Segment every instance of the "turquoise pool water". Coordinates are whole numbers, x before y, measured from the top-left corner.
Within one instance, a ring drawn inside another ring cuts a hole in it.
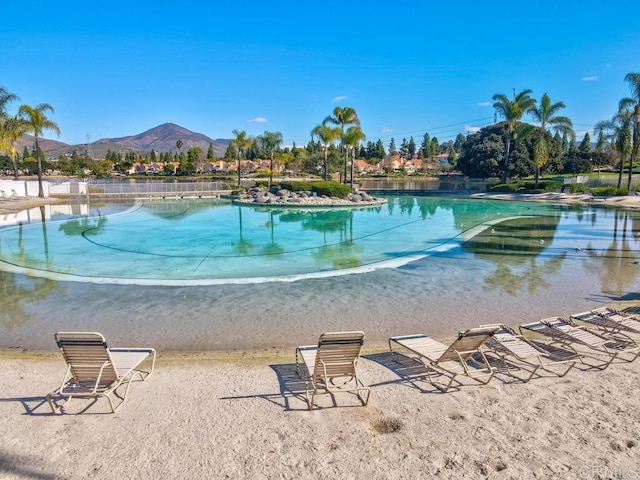
[[[389,197],[388,205],[371,209],[339,211],[269,210],[234,206],[225,201],[193,200],[146,202],[139,204],[54,205],[0,220],[0,348],[55,350],[52,333],[63,330],[102,331],[112,343],[146,345],[177,351],[280,349],[314,342],[323,331],[364,329],[368,342],[383,342],[392,335],[419,333],[448,337],[459,329],[499,321],[514,325],[547,317],[574,313],[623,299],[637,299],[640,285],[640,212],[610,208],[574,207],[537,203],[434,197]]]
[[[286,280],[369,271],[377,268],[396,267],[437,251],[452,248],[469,235],[488,227],[484,222],[495,222],[510,217],[557,215],[557,210],[546,205],[527,203],[403,197],[390,197],[384,206],[357,209],[279,208],[237,206],[225,201],[193,199],[146,202],[129,206],[113,204],[90,207],[85,216],[58,216],[43,222],[23,223],[0,230],[0,268],[58,280],[132,284],[185,285]]]

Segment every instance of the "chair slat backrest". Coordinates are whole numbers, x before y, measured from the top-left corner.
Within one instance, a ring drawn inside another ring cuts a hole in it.
[[[545,353],[533,345],[526,339],[520,336],[510,327],[506,325],[500,325],[499,330],[493,334],[492,338],[487,343],[498,348],[501,348],[520,358],[526,358],[536,356],[545,355]]]
[[[319,379],[325,376],[326,371],[326,378],[355,375],[355,365],[354,361],[358,359],[364,342],[364,332],[358,331],[352,332],[328,332],[321,335],[319,340],[314,371],[314,378]]]
[[[55,334],[55,339],[67,363],[70,367],[72,375],[77,383],[95,383],[100,376],[100,384],[110,384],[117,380],[118,376],[112,361],[105,339],[99,332],[59,332]]]
[[[567,320],[560,317],[555,318],[542,319],[541,322],[549,326],[559,334],[558,337],[563,337],[572,341],[595,347],[600,346],[606,343],[606,340],[586,330],[576,327],[571,320]]]
[[[457,338],[438,359],[437,362],[451,361],[453,360],[458,361],[461,357],[463,360],[474,354],[499,328],[499,326],[490,326],[488,327],[477,327],[466,330],[459,333]]]

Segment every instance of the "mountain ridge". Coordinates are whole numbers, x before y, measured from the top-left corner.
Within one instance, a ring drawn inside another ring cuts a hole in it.
[[[195,132],[174,123],[167,122],[137,134],[113,138],[102,138],[90,143],[70,145],[63,142],[47,139],[39,139],[39,146],[48,158],[56,158],[62,155],[70,155],[75,151],[79,153],[90,153],[91,157],[95,159],[104,158],[108,150],[123,152],[130,150],[141,152],[149,152],[154,149],[157,153],[164,152],[174,152],[178,150],[176,144],[178,140],[182,140],[183,144],[182,151],[199,146],[205,155],[211,143],[216,158],[223,157],[230,142],[230,139],[213,139],[201,133]],[[21,154],[25,146],[30,150],[34,145],[33,135],[25,135],[18,140],[17,145],[18,150]]]

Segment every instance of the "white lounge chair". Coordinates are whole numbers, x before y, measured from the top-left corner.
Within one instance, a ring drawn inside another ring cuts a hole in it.
[[[327,394],[331,395],[334,405],[336,405],[334,394],[338,392],[347,392],[354,393],[365,407],[369,401],[370,388],[365,386],[358,376],[357,365],[364,339],[365,334],[359,330],[349,332],[328,332],[321,335],[317,345],[299,346],[296,350],[296,364],[299,375],[307,380],[307,401],[309,410],[313,409],[315,394]]]
[[[557,342],[570,347],[577,346],[587,347],[589,355],[606,358],[605,362],[600,368],[605,369],[617,358],[624,359],[622,355],[627,353],[632,356],[625,361],[632,362],[640,355],[640,345],[627,336],[612,338],[608,338],[576,325],[571,319],[564,319],[560,317],[552,317],[528,324],[523,325],[519,328],[545,335],[552,338]]]
[[[534,376],[539,369],[564,377],[580,359],[579,355],[572,351],[556,349],[546,350],[517,332],[510,326],[502,324],[496,325],[485,325],[486,327],[495,326],[499,328],[486,343],[487,347],[497,354],[506,367],[507,374],[526,383]],[[515,374],[514,370],[525,370],[529,375],[523,378]],[[556,367],[564,367],[559,371]],[[489,358],[491,363],[491,354]]]
[[[448,390],[458,375],[463,374],[483,384],[487,384],[495,374],[495,369],[489,363],[481,346],[498,330],[499,326],[490,326],[469,329],[459,333],[457,339],[448,346],[423,334],[419,334],[391,337],[389,341],[389,348],[392,353],[394,344],[399,345],[414,354],[417,359],[426,367],[428,380],[437,388],[443,392]],[[435,377],[440,375],[449,376],[449,382],[443,385],[434,382]]]
[[[53,400],[54,395],[66,398],[66,404],[74,397],[95,398],[106,397],[113,413],[125,401],[134,376],[144,380],[153,372],[156,358],[156,351],[152,348],[108,348],[105,338],[99,332],[57,332],[54,337],[67,364],[67,371],[60,387],[46,396],[49,405],[54,413],[61,410]],[[151,367],[148,372],[140,370],[139,366],[151,355]],[[115,407],[112,399],[112,394],[121,398],[121,402]],[[122,386],[125,390],[122,396],[115,391]]]

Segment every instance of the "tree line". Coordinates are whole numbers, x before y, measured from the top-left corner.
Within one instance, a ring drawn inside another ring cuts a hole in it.
[[[586,133],[582,141],[577,146],[572,121],[559,113],[566,105],[562,102],[553,102],[547,93],[543,94],[539,101],[533,98],[530,88],[509,96],[497,93],[493,98],[495,111],[503,120],[467,136],[455,165],[461,172],[470,177],[499,177],[504,184],[509,177],[521,177],[534,175],[536,187],[541,173],[582,173],[591,171],[595,165],[618,164],[618,190],[621,186],[625,161],[627,164],[628,175],[627,188],[631,185],[632,172],[640,147],[640,73],[629,73],[623,78],[629,84],[631,95],[620,100],[617,113],[609,120],[598,122],[593,130],[598,139],[592,149],[590,133]],[[529,114],[534,124],[523,122],[522,117]]]

